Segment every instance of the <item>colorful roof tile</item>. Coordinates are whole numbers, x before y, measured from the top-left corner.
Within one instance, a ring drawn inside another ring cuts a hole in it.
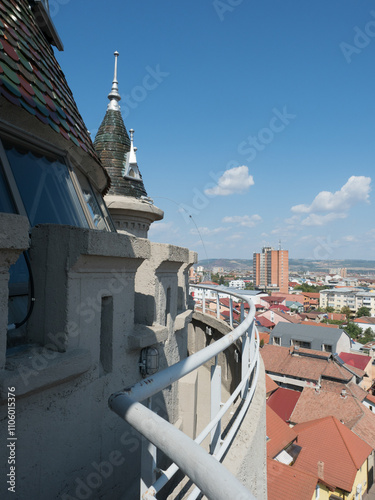
[[[118,102],[122,99],[118,93],[117,70],[117,61],[118,53],[115,51],[115,73],[111,91],[108,96],[110,101],[106,113],[95,138],[94,145],[100,159],[111,179],[111,187],[108,193],[110,195],[128,196],[138,198],[147,197],[147,193],[145,189],[141,175],[139,171],[139,178],[133,178],[130,176],[124,176],[126,164],[131,148],[131,142],[123,120]]]
[[[27,0],[18,0],[17,3],[10,0],[1,0],[0,16],[0,96],[28,113],[76,146],[87,152],[99,163],[98,157],[95,151],[89,134],[77,107],[64,75],[56,59],[52,48],[38,25]]]

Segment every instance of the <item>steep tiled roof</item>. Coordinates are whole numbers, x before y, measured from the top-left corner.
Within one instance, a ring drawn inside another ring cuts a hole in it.
[[[267,444],[267,455],[270,459],[274,457],[296,439],[297,435],[295,431],[286,424],[267,404],[266,411],[266,431],[268,439]]]
[[[279,388],[279,387],[272,379],[267,373],[266,375],[266,393],[267,395],[273,392]]]
[[[302,448],[293,467],[304,472],[318,475],[318,462],[323,462],[323,475],[322,480],[333,487],[342,489],[347,492],[351,491],[358,470],[363,464],[372,451],[371,447],[341,423],[335,417],[327,417],[295,426],[294,429],[298,436],[297,442]]]
[[[375,317],[363,317],[355,319],[354,318],[354,322],[359,323],[365,323],[371,325],[375,325]]]
[[[267,297],[262,297],[262,300],[269,303],[270,304],[275,304],[283,302],[285,300],[285,296],[276,296],[272,295]]]
[[[95,148],[99,156],[111,179],[111,187],[108,194],[128,196],[139,198],[142,196],[148,196],[143,184],[142,177],[140,180],[123,177],[124,168],[126,163],[127,155],[130,151],[130,141],[120,110],[108,109],[100,126],[94,141]]]
[[[260,316],[256,316],[255,320],[257,324],[258,324],[267,328],[271,328],[275,326],[275,323],[274,323],[266,318],[267,317]]]
[[[372,394],[367,394],[365,399],[369,401],[374,404],[375,404],[375,396],[371,395]]]
[[[339,354],[339,356],[345,363],[351,367],[353,367],[357,368],[361,370],[365,370],[365,369],[370,362],[371,362],[372,358],[369,356],[358,354],[357,354],[343,352]]]
[[[296,314],[291,314],[285,313],[281,310],[273,309],[274,314],[279,315],[277,316],[281,317],[289,323],[296,324],[300,324],[302,319],[300,315]]]
[[[317,481],[317,477],[314,475],[306,473],[284,464],[271,459],[267,459],[267,490],[268,500],[312,500]]]
[[[300,396],[301,396],[301,392],[289,389],[279,387],[277,391],[272,394],[267,401],[267,405],[275,411],[279,417],[283,419],[285,422],[289,421],[291,415],[297,403]]]
[[[0,95],[14,105],[21,108],[54,131],[89,154],[98,161],[98,158],[85,125],[79,113],[71,91],[67,83],[64,75],[54,55],[53,50],[38,26],[27,0],[1,0],[0,5]]]
[[[309,298],[314,299],[319,299],[320,297],[320,293],[318,292],[301,292],[302,294],[303,295]]]
[[[264,344],[268,344],[269,343],[270,335],[269,333],[262,331],[258,331],[259,335],[259,341],[262,341],[263,339]]]
[[[375,449],[375,414],[365,406],[362,402],[367,396],[366,392],[353,382],[344,385],[344,384],[326,380],[322,380],[320,392],[316,392],[314,389],[304,388],[301,395],[291,416],[291,421],[295,423],[300,423],[329,416],[335,416],[338,420],[343,421],[346,426],[374,449]],[[340,396],[344,388],[346,391],[345,397]]]
[[[350,428],[354,425],[363,414],[361,406],[364,406],[358,402],[348,390],[344,384],[336,384],[340,386],[340,391],[337,393],[322,389],[318,391],[312,388],[304,388],[291,415],[290,420],[297,424],[329,416],[334,416]],[[344,397],[340,394],[343,389],[347,390],[347,394]]]
[[[322,377],[334,379],[345,382],[349,382],[353,376],[350,372],[333,361],[330,357],[329,353],[325,353],[308,349],[305,350],[299,349],[299,355],[291,354],[289,348],[268,344],[262,348],[261,353],[265,366],[266,371],[270,373],[275,373],[318,383]],[[306,355],[300,355],[305,353]]]
[[[302,325],[306,325],[317,326],[332,328],[339,328],[339,326],[338,325],[330,324],[321,323],[317,323],[313,321],[310,321],[306,320],[301,323]]]

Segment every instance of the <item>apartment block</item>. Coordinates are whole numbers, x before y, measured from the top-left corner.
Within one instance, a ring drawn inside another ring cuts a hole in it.
[[[373,290],[346,288],[340,288],[338,289],[332,289],[322,290],[320,293],[320,301],[319,305],[323,308],[328,307],[332,307],[339,312],[344,306],[348,306],[354,314],[361,307],[367,307],[370,311],[371,316],[375,316],[375,291]]]
[[[261,253],[253,253],[253,267],[254,283],[256,287],[267,289],[271,289],[273,291],[279,291],[284,293],[288,293],[288,273],[289,269],[288,258],[288,250],[275,250],[271,247],[264,247]]]

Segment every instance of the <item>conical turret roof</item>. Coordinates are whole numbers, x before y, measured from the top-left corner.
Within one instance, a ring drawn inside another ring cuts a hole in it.
[[[107,194],[128,196],[139,198],[147,195],[139,169],[137,178],[129,176],[124,177],[127,159],[131,149],[131,142],[123,120],[118,102],[122,99],[118,93],[117,70],[117,62],[118,52],[115,52],[115,69],[114,78],[111,91],[108,96],[110,101],[104,118],[100,126],[94,142],[95,149],[98,154],[103,165],[111,178],[111,188]]]

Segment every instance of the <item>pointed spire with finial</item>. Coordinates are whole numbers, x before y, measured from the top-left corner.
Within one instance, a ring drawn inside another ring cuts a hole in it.
[[[114,79],[113,79],[111,92],[109,93],[108,98],[110,101],[107,108],[108,110],[112,110],[119,111],[120,109],[119,101],[121,100],[121,97],[118,91],[117,69],[117,62],[119,54],[116,50],[114,53],[115,58],[114,75]]]
[[[130,150],[127,156],[126,162],[124,168],[124,177],[130,177],[141,180],[141,178],[137,162],[136,155],[137,148],[134,147],[134,129],[129,129],[130,137]]]

